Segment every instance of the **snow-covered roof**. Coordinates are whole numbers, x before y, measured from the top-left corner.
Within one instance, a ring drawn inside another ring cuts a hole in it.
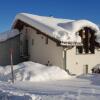
[[[75,20],[63,19],[51,17],[40,16],[26,13],[21,13],[17,15],[14,20],[12,27],[14,27],[15,23],[16,25],[17,20],[20,20],[32,26],[41,31],[47,35],[56,39],[62,42],[66,43],[70,42],[71,43],[81,43],[81,39],[79,35],[76,35],[76,31],[77,32],[83,28],[86,27],[88,27],[94,30],[95,30],[96,33],[94,34],[98,33],[99,29],[98,26],[90,21],[86,20]]]
[[[16,29],[12,29],[14,30],[9,30],[5,32],[1,33],[0,34],[0,42],[2,42],[14,37],[18,35],[19,33],[20,32]]]

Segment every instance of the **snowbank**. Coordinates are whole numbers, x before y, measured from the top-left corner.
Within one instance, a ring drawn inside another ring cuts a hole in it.
[[[54,66],[47,66],[40,64],[29,61],[28,62],[24,62],[17,65],[15,65],[13,66],[14,70],[14,76],[16,81],[28,81],[35,82],[46,81],[57,80],[61,80],[70,78],[72,77],[68,75],[67,72],[66,72],[62,69],[58,67]],[[11,72],[10,65],[5,67],[0,67],[0,80],[5,81],[9,81],[11,78]]]

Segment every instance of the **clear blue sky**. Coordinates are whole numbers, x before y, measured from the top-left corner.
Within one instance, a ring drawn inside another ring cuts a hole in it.
[[[34,13],[32,14],[44,15],[48,16],[53,15],[55,17],[65,18],[70,19],[87,19],[92,21],[97,24],[100,24],[100,0],[0,0],[0,32],[6,31],[6,30],[10,29],[12,22],[16,14],[21,12]]]

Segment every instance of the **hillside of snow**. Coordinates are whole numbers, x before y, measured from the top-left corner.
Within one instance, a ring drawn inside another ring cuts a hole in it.
[[[67,72],[66,72],[62,69],[56,66],[47,66],[37,63],[33,63],[35,62],[27,61],[29,62],[24,62],[17,65],[15,65],[13,66],[14,70],[14,79],[17,81],[24,81],[39,82],[44,81],[59,80],[68,79],[72,77],[68,75]],[[1,65],[0,70],[0,80],[5,81],[10,81],[11,79],[11,66],[10,65],[3,67]]]

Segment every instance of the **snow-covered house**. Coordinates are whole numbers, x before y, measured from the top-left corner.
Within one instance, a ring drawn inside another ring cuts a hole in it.
[[[100,63],[100,50],[99,52],[100,35],[98,26],[90,21],[86,20],[76,20],[62,19],[58,18],[41,16],[31,14],[23,13],[19,13],[15,18],[12,25],[12,29],[17,29],[19,30],[20,38],[20,50],[17,51],[20,53],[20,58],[26,58],[29,60],[43,64],[48,65],[55,65],[60,67],[66,70],[66,69],[69,70],[70,73],[75,74],[82,74],[84,70],[84,66],[87,65],[88,65],[89,69],[89,73],[91,71],[92,67],[99,63]]]

